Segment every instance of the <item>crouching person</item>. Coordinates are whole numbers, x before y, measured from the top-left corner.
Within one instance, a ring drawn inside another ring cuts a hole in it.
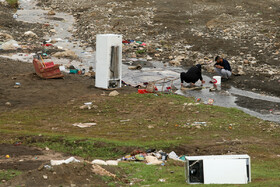
[[[214,64],[215,70],[221,77],[225,79],[229,79],[232,74],[231,72],[231,70],[232,72],[231,67],[228,61],[218,56],[215,59],[216,63]]]
[[[202,77],[201,70],[201,64],[197,64],[197,65],[192,67],[186,72],[182,72],[180,75],[181,83],[181,87],[182,87],[184,82],[189,83],[192,88],[199,79],[203,85],[205,82]]]

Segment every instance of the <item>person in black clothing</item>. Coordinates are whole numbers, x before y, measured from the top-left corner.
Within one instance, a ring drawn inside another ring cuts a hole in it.
[[[222,78],[229,79],[229,77],[230,77],[232,73],[231,72],[231,67],[228,61],[218,56],[215,59],[216,62],[214,66],[215,68],[215,70]]]
[[[184,72],[183,71],[180,75],[181,82],[181,86],[183,86],[183,82],[185,81],[186,83],[190,83],[191,86],[194,86],[197,81],[199,80],[204,84],[205,82],[202,77],[201,72],[201,66],[202,65],[198,64],[197,65],[190,68],[186,73]]]

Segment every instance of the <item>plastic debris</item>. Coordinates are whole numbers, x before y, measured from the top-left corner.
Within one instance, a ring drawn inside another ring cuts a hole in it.
[[[173,151],[169,153],[168,156],[169,158],[174,160],[181,161],[178,155]]]
[[[115,166],[118,165],[118,161],[116,160],[109,160],[105,162],[107,163],[107,165]]]
[[[92,164],[103,165],[108,165],[106,162],[106,161],[98,159],[96,159],[91,162]]]
[[[157,159],[156,157],[152,156],[146,156],[145,158],[148,164],[155,165],[160,165],[164,162],[162,161]]]
[[[97,125],[96,123],[76,123],[72,125],[75,126],[82,128],[86,128]]]
[[[71,157],[65,160],[52,160],[50,161],[52,166],[55,165],[67,164],[73,162],[81,162],[73,157]]]
[[[91,163],[93,164],[102,165],[106,165],[117,166],[119,161],[115,160],[108,160],[106,161],[98,159],[93,160]]]
[[[208,102],[209,105],[213,105],[214,101],[214,99],[209,99]]]

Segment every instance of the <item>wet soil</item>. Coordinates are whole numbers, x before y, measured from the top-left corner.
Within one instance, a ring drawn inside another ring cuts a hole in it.
[[[251,98],[242,96],[238,96],[237,99],[236,103],[240,106],[246,108],[247,108],[256,112],[264,114],[268,114],[280,111],[280,103],[278,102],[273,102],[261,100]]]
[[[29,23],[18,21],[19,20],[13,18],[13,14],[16,13],[16,9],[14,8],[3,6],[1,3],[0,10],[0,32],[6,33],[11,35],[14,39],[14,40],[19,41],[23,43],[29,43],[29,45],[33,45],[34,41],[41,42],[40,38],[42,38],[49,29],[49,25],[45,25],[36,23],[31,24]],[[24,37],[24,33],[27,31],[33,31],[36,35],[37,33],[38,38],[30,39]]]

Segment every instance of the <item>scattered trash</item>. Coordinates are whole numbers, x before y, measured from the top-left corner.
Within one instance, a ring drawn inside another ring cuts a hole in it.
[[[65,66],[61,65],[63,66],[59,66],[60,71],[64,71],[65,72],[66,71]]]
[[[65,160],[52,160],[50,161],[52,166],[55,165],[67,164],[73,162],[81,162],[73,157],[71,157]]]
[[[214,99],[209,99],[208,102],[209,105],[213,105],[214,101]]]
[[[72,125],[75,126],[82,128],[86,128],[97,125],[96,123],[76,123]]]
[[[207,122],[194,122],[194,124],[197,124],[206,126],[207,124]]]
[[[169,158],[177,161],[183,161],[179,159],[181,158],[173,151],[169,153],[168,156]]]
[[[148,83],[147,88],[146,86],[146,91],[149,93],[154,93],[157,89],[155,85],[155,83]]]
[[[149,164],[152,165],[160,165],[164,162],[161,160],[157,160],[159,159],[153,156],[146,156],[145,158],[147,162],[148,166]]]
[[[8,155],[6,155],[5,158],[7,158],[7,159],[11,157]]]
[[[80,70],[74,69],[70,69],[69,74],[78,74],[78,71]]]
[[[120,94],[118,93],[120,92],[118,92],[115,90],[109,93],[110,98],[111,97],[114,97]]]
[[[130,120],[131,119],[128,119],[124,120],[120,120],[120,122],[129,122]]]
[[[18,146],[22,144],[22,142],[17,142],[13,145],[16,146]]]
[[[53,168],[49,165],[44,165],[44,168],[49,170]]]
[[[91,162],[93,164],[104,165],[108,165],[106,162],[106,161],[98,159],[96,159]]]
[[[109,165],[114,166],[118,165],[118,161],[116,160],[110,160],[106,161],[98,159],[96,159],[91,162],[92,164],[103,165]]]
[[[52,62],[44,62],[44,61],[40,55],[38,54],[39,55],[34,56],[33,60],[33,64],[36,74],[40,77],[45,79],[58,78],[65,76],[61,73],[59,69],[59,65]]]
[[[14,13],[16,14],[13,14],[13,18],[16,19],[18,18],[18,14]]]
[[[166,182],[166,179],[160,179],[157,181],[162,182]]]
[[[105,162],[108,164],[106,165],[117,166],[118,165],[118,161],[116,160],[109,160]]]
[[[96,105],[92,105],[92,102],[86,102],[88,103],[83,103],[85,104],[79,107],[81,109],[87,109],[91,110],[92,108],[96,109],[99,107]]]

